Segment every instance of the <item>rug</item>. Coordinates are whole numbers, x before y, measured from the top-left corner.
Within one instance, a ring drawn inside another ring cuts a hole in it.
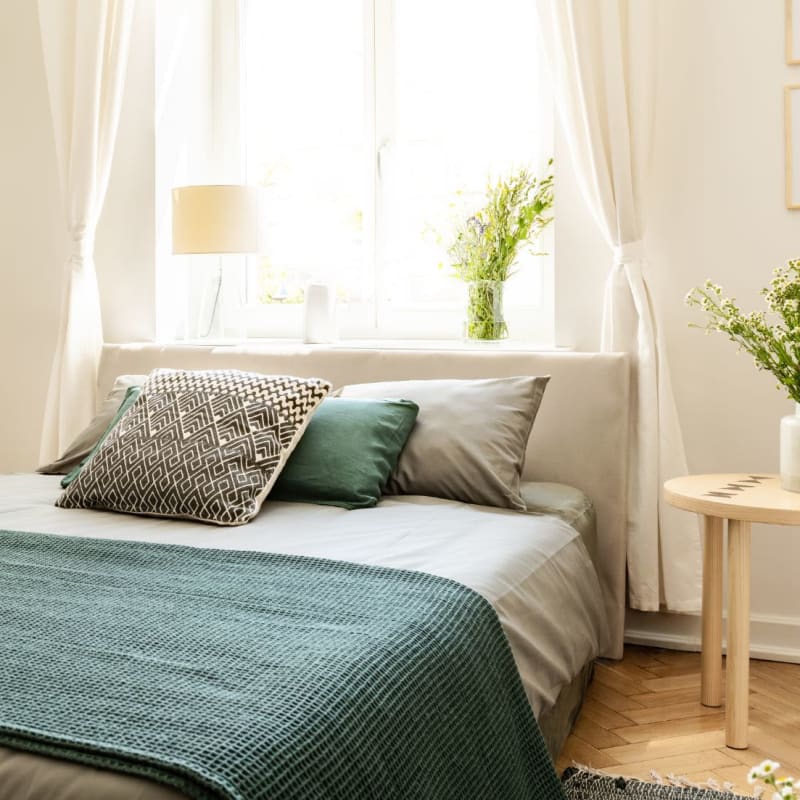
[[[570,767],[562,774],[562,782],[567,800],[735,800],[739,798],[750,800],[755,796],[737,794],[731,785],[720,786],[712,782],[705,786],[698,786],[672,776],[665,779],[654,775],[654,782],[647,782],[608,775],[583,768]]]

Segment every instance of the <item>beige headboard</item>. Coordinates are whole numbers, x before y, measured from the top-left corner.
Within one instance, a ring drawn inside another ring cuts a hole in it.
[[[607,656],[621,658],[625,600],[626,502],[629,370],[626,355],[493,350],[481,351],[383,350],[320,346],[168,346],[127,344],[105,346],[99,377],[99,397],[104,397],[118,374],[144,374],[157,367],[193,369],[232,368],[275,374],[325,377],[337,387],[350,383],[391,380],[437,378],[478,378],[523,375],[552,375],[528,445],[524,475],[527,479],[566,483],[582,489],[593,501],[597,510],[599,565],[613,640]]]

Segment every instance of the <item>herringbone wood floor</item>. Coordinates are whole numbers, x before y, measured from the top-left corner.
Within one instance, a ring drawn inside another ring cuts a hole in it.
[[[695,782],[704,782],[709,778],[736,784],[741,789],[748,788],[746,775],[749,768],[768,757],[782,764],[781,773],[800,777],[800,665],[751,660],[749,750],[728,749],[724,743],[724,709],[706,708],[699,703],[700,654],[626,646],[623,661],[599,661],[581,714],[558,762],[559,773],[574,761],[614,774],[648,779],[651,769],[663,774],[682,775]]]

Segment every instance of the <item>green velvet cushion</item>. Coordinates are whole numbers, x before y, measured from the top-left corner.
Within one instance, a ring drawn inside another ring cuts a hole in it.
[[[302,438],[289,459],[270,494],[270,499],[331,505],[349,509],[372,507],[378,502],[416,420],[419,407],[411,401],[340,398],[326,398],[314,414]]]
[[[119,422],[128,409],[135,403],[142,391],[142,386],[132,386],[127,389],[123,400],[109,424],[87,456],[82,459],[79,464],[72,469],[61,481],[62,488],[65,488],[73,482],[80,472],[102,445],[109,434]]]

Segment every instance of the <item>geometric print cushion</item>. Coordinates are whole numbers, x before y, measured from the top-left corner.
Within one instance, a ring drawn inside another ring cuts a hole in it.
[[[159,369],[151,373],[137,402],[130,408],[84,468],[55,503],[61,508],[93,508],[148,515],[189,519],[223,525],[237,525],[249,522],[257,513],[317,407],[332,387],[322,379],[263,375],[232,370],[188,371]]]

